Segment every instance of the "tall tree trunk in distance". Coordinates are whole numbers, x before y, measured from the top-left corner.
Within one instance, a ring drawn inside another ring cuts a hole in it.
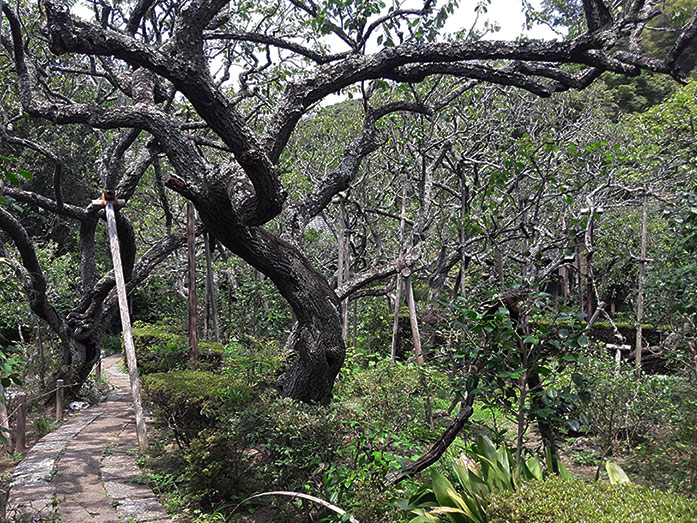
[[[504,286],[504,273],[503,258],[500,246],[496,245],[495,247],[496,259],[496,267],[500,290],[503,290]]]
[[[204,237],[204,241],[206,264],[206,285],[207,307],[207,329],[210,329],[210,323],[212,323],[213,333],[215,341],[220,343],[220,333],[216,289],[213,276],[211,251],[210,246],[210,237],[207,232]],[[210,321],[208,321],[208,313],[210,313]]]
[[[338,235],[338,257],[337,280],[337,287],[341,287],[348,279],[350,261],[349,242],[349,233],[347,227],[345,204],[345,198],[342,198],[340,204]],[[342,332],[343,339],[348,341],[349,329],[349,322],[348,309],[349,301],[347,297],[341,302]]]
[[[579,294],[579,310],[583,313],[586,309],[585,295],[586,281],[585,244],[585,241],[579,232],[577,236],[576,247],[576,261],[578,278],[576,282]]]
[[[419,377],[424,396],[424,404],[426,421],[430,429],[434,429],[431,401],[431,393],[423,371],[424,360],[423,355],[420,335],[412,285],[411,274],[405,275],[405,290],[415,351],[415,356],[416,362],[419,368]]]
[[[198,357],[197,303],[196,282],[195,236],[195,211],[193,203],[187,200],[187,237],[188,269],[188,296],[189,318],[189,337],[190,357],[191,361],[196,361]]]
[[[642,371],[641,367],[642,357],[642,325],[644,309],[644,299],[643,286],[646,273],[647,226],[648,206],[648,191],[645,190],[643,198],[642,213],[641,255],[639,261],[639,274],[637,304],[635,353],[636,372],[639,376]]]
[[[358,299],[355,299],[353,305],[353,346],[354,354],[357,350],[357,333],[358,315],[357,308],[358,303]]]
[[[396,275],[396,293],[391,348],[391,361],[393,364],[396,360],[396,354],[399,335],[399,319],[403,286],[404,282],[400,271]],[[405,169],[402,189],[399,237],[400,257],[404,251],[404,240],[406,220],[406,203],[407,191],[408,171]]]

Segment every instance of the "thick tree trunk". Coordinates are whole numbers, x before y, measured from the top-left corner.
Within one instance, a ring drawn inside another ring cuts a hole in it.
[[[206,191],[195,195],[189,194],[208,230],[226,247],[272,280],[291,307],[297,321],[286,346],[293,355],[284,372],[278,379],[277,388],[282,395],[305,402],[329,403],[335,379],[344,361],[345,352],[340,311],[340,301],[324,276],[318,272],[296,247],[260,227],[251,227],[240,224],[230,206],[227,194],[208,187]],[[168,185],[183,192],[189,192],[176,179],[170,178]]]

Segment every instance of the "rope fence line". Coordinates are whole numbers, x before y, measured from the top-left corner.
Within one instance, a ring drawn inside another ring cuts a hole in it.
[[[26,448],[26,407],[28,402],[40,400],[51,395],[56,394],[56,421],[63,421],[63,397],[65,389],[74,388],[79,384],[64,385],[62,380],[57,380],[56,387],[50,390],[36,396],[28,397],[25,392],[18,392],[12,399],[17,399],[17,404],[14,409],[7,415],[2,427],[0,427],[0,432],[8,432],[4,446],[6,451],[10,453],[14,451],[19,452],[23,452]],[[16,414],[16,427],[14,432],[15,440],[14,450],[11,439],[12,431],[9,429],[10,421]],[[1,401],[6,401],[4,397]]]

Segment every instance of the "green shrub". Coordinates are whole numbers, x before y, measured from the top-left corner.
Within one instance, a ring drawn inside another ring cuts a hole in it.
[[[184,453],[185,461],[178,490],[185,493],[189,502],[207,508],[233,504],[250,495],[263,490],[286,490],[307,491],[322,496],[322,478],[329,466],[337,459],[338,451],[346,443],[339,409],[332,407],[304,405],[280,397],[272,390],[267,390],[244,407],[231,401],[223,408],[205,393],[198,405],[191,405],[191,415],[197,417],[195,424],[199,431],[195,434],[190,433],[188,447]],[[154,377],[164,381],[181,372],[147,376],[146,380],[151,383]],[[167,388],[161,391],[162,398],[173,392],[169,387],[177,387],[176,383],[169,379]],[[195,416],[198,408],[203,414],[213,410],[219,415],[216,420],[209,415]],[[161,410],[157,416],[168,415]],[[183,410],[176,415],[187,416]]]
[[[171,328],[166,326],[158,326],[139,323],[133,329],[133,337],[137,360],[140,374],[145,375],[160,372],[166,372],[185,368],[189,362],[189,343],[187,337],[172,332]],[[215,368],[220,366],[223,358],[223,345],[209,340],[199,340],[198,347],[199,361],[198,365],[204,368]]]
[[[581,409],[587,420],[591,433],[599,438],[604,451],[612,453],[616,448],[617,442],[623,440],[629,444],[633,444],[659,432],[671,423],[675,417],[674,409],[675,400],[673,390],[680,385],[680,381],[643,374],[637,378],[634,366],[624,365],[617,367],[614,360],[602,349],[590,358],[580,371],[586,379],[586,384],[590,399]]]
[[[252,449],[245,449],[234,432],[226,430],[214,430],[202,433],[192,441],[185,458],[186,462],[183,478],[186,482],[186,493],[189,500],[207,507],[219,506],[220,503],[231,503],[240,501],[246,494],[258,489],[253,468],[260,456],[258,452]]]
[[[287,490],[298,488],[307,483],[320,485],[323,470],[333,463],[338,451],[345,442],[346,428],[342,425],[340,409],[335,406],[308,405],[296,402],[288,398],[280,398],[274,390],[267,390],[239,416],[236,427],[239,438],[244,438],[246,448],[259,450],[264,456],[262,469],[267,486]]]
[[[224,356],[225,372],[257,387],[264,388],[270,386],[275,386],[276,379],[282,370],[282,366],[287,357],[282,352],[277,341],[256,338],[248,335],[243,337],[243,341],[234,340],[224,347]]]
[[[425,422],[425,399],[428,393],[433,398],[451,398],[451,392],[447,376],[428,365],[419,369],[418,365],[399,362],[392,364],[388,357],[364,369],[350,358],[341,373],[335,389],[335,398],[339,401],[344,401],[351,410],[362,410],[370,414],[370,424],[389,428],[393,434],[399,433],[416,442],[427,443],[433,440],[434,432],[429,430]],[[439,403],[434,400],[432,406],[435,416],[443,415],[443,408],[448,406],[448,400]],[[424,372],[424,381],[419,377],[419,371]]]
[[[526,482],[517,492],[497,492],[490,498],[487,516],[491,522],[504,523],[530,522],[543,523],[587,522],[600,523],[642,522],[689,522],[697,520],[697,501],[672,492],[662,492],[631,484],[613,485],[602,482],[591,483],[578,480],[566,481],[554,476],[542,482],[536,481]]]
[[[143,391],[145,400],[152,405],[153,414],[162,421],[166,422],[173,431],[177,442],[181,445],[188,446],[193,438],[201,431],[212,426],[219,420],[225,418],[232,409],[247,402],[249,398],[249,389],[239,382],[232,382],[226,377],[206,371],[194,370],[180,371],[147,375],[143,379]]]

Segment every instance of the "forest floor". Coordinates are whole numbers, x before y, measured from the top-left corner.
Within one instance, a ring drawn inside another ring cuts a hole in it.
[[[7,521],[16,521],[22,513],[42,517],[49,521],[108,523],[122,521],[170,521],[169,517],[143,479],[143,475],[137,464],[137,443],[134,418],[128,384],[128,378],[120,369],[120,356],[112,356],[103,360],[104,376],[114,388],[105,402],[83,411],[37,442],[26,454],[14,471],[7,506]]]

